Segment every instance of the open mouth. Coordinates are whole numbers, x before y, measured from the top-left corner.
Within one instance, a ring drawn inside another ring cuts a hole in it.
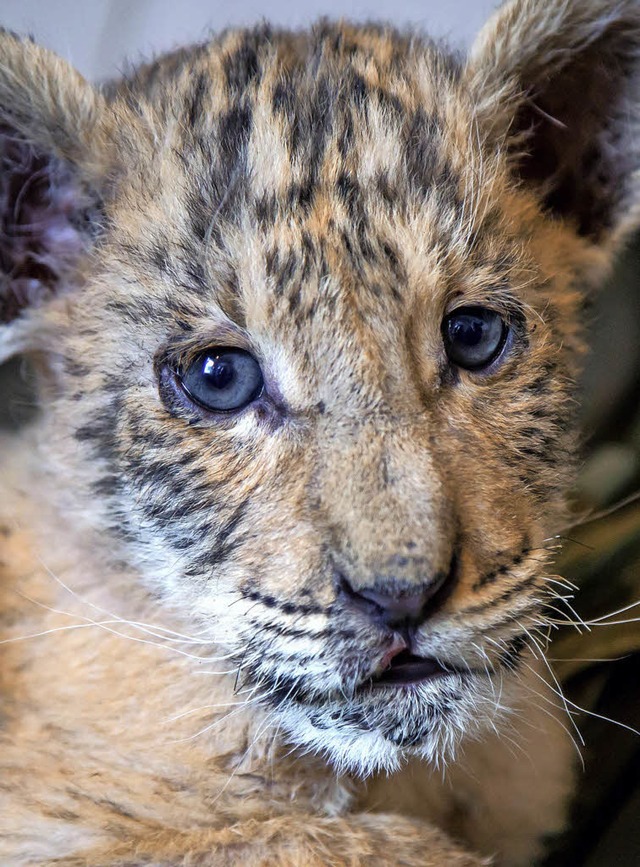
[[[373,686],[401,685],[414,684],[433,679],[440,676],[455,673],[455,669],[448,669],[444,667],[434,659],[419,657],[405,649],[393,657],[388,668],[379,675],[375,676],[370,682]]]

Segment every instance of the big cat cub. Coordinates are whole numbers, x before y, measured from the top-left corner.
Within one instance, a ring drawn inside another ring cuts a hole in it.
[[[532,865],[565,822],[576,756],[543,649],[546,624],[557,593],[550,542],[566,517],[565,499],[576,465],[575,384],[582,358],[582,303],[639,219],[640,5],[636,0],[512,0],[496,12],[465,59],[412,32],[323,21],[303,33],[261,27],[226,32],[208,42],[163,56],[102,87],[91,85],[60,58],[26,38],[0,32],[0,360],[28,356],[38,377],[41,412],[30,426],[0,442],[0,862],[4,865],[213,865],[472,867]]]

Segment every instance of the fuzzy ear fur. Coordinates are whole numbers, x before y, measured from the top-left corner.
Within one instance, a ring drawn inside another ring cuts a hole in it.
[[[0,360],[29,347],[29,329],[25,327],[29,311],[43,304],[50,297],[68,289],[73,285],[80,256],[89,246],[99,224],[100,198],[95,186],[100,164],[100,120],[104,107],[102,96],[70,66],[51,52],[5,31],[0,31]]]
[[[509,154],[514,171],[537,192],[546,210],[568,221],[579,235],[610,250],[628,231],[638,225],[640,214],[640,0],[513,0],[500,9],[482,31],[472,50],[467,76],[478,103],[478,122]]]

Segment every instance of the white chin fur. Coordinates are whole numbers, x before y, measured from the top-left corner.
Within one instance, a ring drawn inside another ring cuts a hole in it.
[[[365,732],[355,727],[349,731],[344,728],[339,730],[321,729],[315,727],[301,708],[288,708],[283,715],[283,724],[293,742],[304,749],[324,756],[336,769],[339,774],[349,773],[364,778],[381,771],[390,773],[399,769],[403,760],[403,751],[388,741],[378,732]]]
[[[437,692],[430,687],[419,687],[415,689],[412,703],[415,711],[415,700],[423,699],[426,715],[430,707],[433,720],[429,726],[418,725],[423,731],[419,740],[408,745],[399,745],[388,738],[380,727],[367,730],[344,719],[333,725],[317,726],[311,720],[309,710],[303,705],[292,705],[281,710],[282,723],[293,743],[307,751],[320,754],[333,765],[339,774],[348,773],[363,778],[379,772],[391,773],[397,771],[410,756],[417,756],[436,766],[445,765],[454,760],[457,749],[465,738],[476,739],[487,727],[496,728],[508,715],[504,692],[499,703],[496,702],[495,689],[487,678],[482,677],[467,681],[461,690],[455,707],[434,715],[434,709],[438,707]],[[327,717],[338,708],[332,704],[331,708],[327,707]],[[405,733],[411,738],[411,728]]]

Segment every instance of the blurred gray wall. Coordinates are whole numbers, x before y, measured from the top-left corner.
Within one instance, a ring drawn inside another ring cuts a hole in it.
[[[232,25],[250,24],[266,19],[278,25],[290,27],[302,26],[321,16],[359,20],[385,20],[402,27],[409,26],[449,40],[455,45],[467,45],[497,4],[497,0],[353,0],[238,0],[223,3],[212,0],[0,0],[0,25],[22,33],[30,33],[40,42],[52,48],[72,63],[88,78],[101,79],[116,74],[125,59],[135,61],[180,44],[201,40],[210,32]]]

